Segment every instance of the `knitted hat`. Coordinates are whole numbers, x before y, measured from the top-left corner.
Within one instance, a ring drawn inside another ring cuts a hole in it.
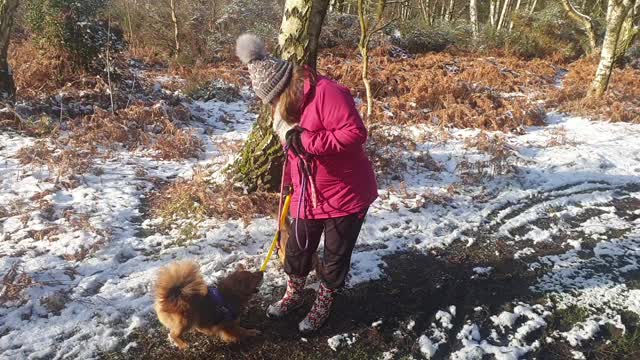
[[[263,41],[253,34],[243,34],[237,39],[236,48],[236,54],[245,65],[247,63],[253,88],[259,98],[266,104],[270,102],[282,93],[290,81],[293,71],[294,66],[292,63],[270,56],[267,52]]]

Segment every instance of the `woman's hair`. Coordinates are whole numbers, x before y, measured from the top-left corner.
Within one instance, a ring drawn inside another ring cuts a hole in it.
[[[295,124],[299,123],[303,108],[305,104],[303,104],[304,98],[304,84],[306,79],[310,80],[312,88],[312,92],[315,85],[317,76],[315,71],[309,67],[305,66],[296,66],[294,70],[290,81],[278,100],[278,107],[281,116],[288,124]]]

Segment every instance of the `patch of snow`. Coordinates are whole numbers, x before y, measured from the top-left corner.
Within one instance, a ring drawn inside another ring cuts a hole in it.
[[[356,342],[358,338],[358,334],[343,334],[337,335],[332,337],[327,340],[329,347],[334,351],[338,351],[340,348],[352,346]]]
[[[521,343],[521,339],[513,339],[508,346],[494,345],[486,339],[481,339],[479,328],[476,324],[466,323],[456,337],[461,341],[463,348],[451,354],[450,359],[455,360],[481,359],[487,355],[493,355],[498,360],[516,360],[522,357],[528,353],[537,349],[540,345],[537,340],[528,345]]]
[[[514,328],[517,320],[523,317],[527,319],[514,331],[509,332],[507,337],[510,341],[506,345],[502,343],[500,335],[493,328],[489,337],[483,340],[481,336],[480,328],[477,324],[469,323],[465,324],[462,329],[456,336],[461,341],[463,348],[455,352],[451,355],[451,359],[481,359],[487,355],[492,355],[497,359],[505,360],[518,359],[530,352],[536,350],[540,345],[537,340],[527,344],[526,339],[528,335],[546,325],[544,318],[552,314],[541,305],[529,305],[521,303],[514,308],[513,312],[504,311],[499,315],[490,318],[494,325],[499,326],[502,332]]]
[[[486,275],[490,274],[493,270],[495,268],[491,267],[476,267],[472,269],[474,273],[478,274],[479,275]]]
[[[517,331],[525,331],[528,329],[531,331],[546,325],[546,324],[543,318],[552,314],[545,310],[542,305],[536,305],[532,306],[525,304],[521,304],[516,306],[512,312],[505,311],[497,316],[491,316],[491,321],[502,329],[507,328],[512,328],[519,318],[524,317],[528,319],[527,323]],[[534,329],[530,329],[530,327],[535,327]]]
[[[453,318],[452,314],[448,312],[442,311],[438,311],[435,316],[436,320],[440,322],[441,326],[446,329],[450,329],[453,328],[452,320]]]
[[[543,230],[538,228],[534,228],[534,229],[527,233],[524,237],[524,239],[527,239],[532,240],[534,244],[537,244],[542,242],[549,241],[551,238],[552,233],[548,230]]]
[[[531,248],[528,247],[518,251],[514,254],[514,259],[518,259],[531,255],[535,253],[535,249]]]
[[[609,324],[621,329],[624,334],[626,327],[622,324],[619,314],[614,319],[610,319],[598,315],[590,318],[582,322],[575,324],[568,332],[557,332],[554,336],[562,338],[568,342],[571,346],[575,347],[580,346],[584,343],[594,338],[600,331],[600,330],[604,325]]]
[[[435,316],[436,323],[432,323],[430,328],[427,333],[420,336],[418,340],[418,344],[421,352],[427,359],[431,359],[437,351],[440,345],[445,344],[448,340],[447,331],[453,328],[452,321],[456,313],[456,307],[452,305],[448,309],[448,311],[442,310],[438,311]]]
[[[425,358],[430,359],[434,356],[440,344],[434,344],[432,340],[427,336],[426,335],[422,335],[418,340],[419,348],[420,346],[420,351]]]
[[[575,350],[571,350],[573,360],[586,360],[586,356],[582,352]]]
[[[395,356],[395,354],[399,351],[395,348],[385,352],[384,351],[380,359],[381,360],[393,360]]]

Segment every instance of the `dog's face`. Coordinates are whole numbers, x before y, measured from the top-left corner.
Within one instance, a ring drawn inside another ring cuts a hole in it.
[[[228,289],[236,295],[246,300],[248,300],[253,294],[257,293],[262,282],[263,278],[263,273],[259,271],[251,272],[245,270],[243,266],[239,266],[236,271],[233,272],[222,281],[221,285]]]

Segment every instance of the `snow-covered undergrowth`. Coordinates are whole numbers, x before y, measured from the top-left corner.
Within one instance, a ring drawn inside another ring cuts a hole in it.
[[[471,130],[449,130],[444,138],[440,130],[420,125],[407,128],[418,147],[401,151],[404,157],[415,160],[417,153],[428,153],[440,166],[440,172],[428,170],[418,162],[411,163],[403,175],[404,183],[382,181],[381,198],[373,204],[354,255],[349,286],[384,277],[384,256],[407,250],[425,252],[459,243],[470,245],[482,240],[473,235],[481,229],[506,242],[513,250],[513,256],[527,262],[531,270],[544,272],[530,291],[555,299],[545,304],[514,303],[514,311],[490,314],[490,322],[481,323],[460,319],[461,326],[452,325],[456,307],[439,312],[434,323],[415,339],[424,357],[432,357],[441,345],[449,341],[454,359],[475,359],[491,353],[498,359],[515,359],[538,348],[543,341],[564,341],[574,346],[595,336],[606,322],[621,326],[618,313],[624,309],[640,314],[640,290],[627,287],[624,276],[640,269],[640,125],[600,123],[551,113],[549,127],[528,129],[524,135],[507,135],[505,142],[512,152],[510,160],[518,172],[500,176],[494,155],[468,145],[479,133]],[[245,139],[255,118],[244,101],[229,103],[210,101],[187,104],[195,115],[205,120],[191,124],[204,142],[205,151],[201,159],[177,162],[155,160],[143,151],[121,151],[100,163],[100,174],[84,174],[78,187],[65,187],[46,167],[22,166],[17,158],[18,151],[35,140],[12,132],[0,131],[0,275],[3,281],[0,297],[0,358],[90,358],[102,350],[111,350],[153,315],[152,285],[157,268],[177,259],[196,259],[208,281],[213,282],[238,263],[257,267],[264,256],[276,226],[272,218],[258,218],[247,224],[239,220],[208,219],[197,223],[188,239],[179,241],[181,229],[161,233],[157,228],[158,219],[145,219],[146,195],[161,181],[192,177],[195,167],[211,170],[213,179],[222,179],[221,170],[235,157],[222,144]],[[546,326],[552,310],[574,305],[587,308],[591,317],[567,332],[560,332],[547,339],[531,339],[529,335]],[[275,261],[269,266],[261,292],[266,296],[278,292],[285,280]],[[492,276],[491,266],[476,268],[478,277]],[[538,248],[553,245],[557,250],[552,256]],[[479,175],[470,183],[469,173]]]

